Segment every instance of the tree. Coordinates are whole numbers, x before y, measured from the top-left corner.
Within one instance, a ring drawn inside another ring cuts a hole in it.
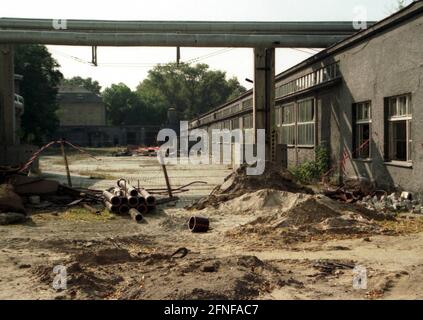
[[[87,78],[83,78],[81,77],[77,76],[72,78],[63,80],[63,84],[65,85],[80,86],[88,90],[97,94],[100,94],[101,88],[101,87],[98,81],[93,80],[91,77]]]
[[[150,120],[144,103],[139,96],[123,83],[114,84],[104,90],[103,95],[102,93],[103,100],[106,106],[107,115],[109,123],[113,125],[124,125],[149,124]]]
[[[137,88],[137,93],[151,109],[156,113],[157,117],[156,121],[165,122],[167,109],[173,107],[176,109],[181,119],[190,119],[207,111],[234,98],[246,90],[243,86],[241,86],[236,78],[226,80],[226,73],[218,70],[209,70],[208,64],[197,64],[195,67],[188,64],[182,64],[171,63],[163,65],[159,65],[149,72],[147,79],[140,83]]]
[[[55,113],[58,107],[56,97],[59,85],[64,77],[58,69],[60,67],[44,45],[17,45],[15,48],[15,73],[23,75],[23,80],[21,84],[21,94],[25,100],[25,111],[22,117],[22,139],[29,143],[40,144],[44,136],[49,136],[58,128],[59,121]]]

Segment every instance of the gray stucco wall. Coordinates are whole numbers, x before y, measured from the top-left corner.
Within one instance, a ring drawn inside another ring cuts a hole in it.
[[[342,153],[342,145],[346,146],[351,154],[352,148],[352,103],[371,100],[372,104],[372,124],[371,161],[367,162],[359,161],[347,161],[348,175],[367,176],[376,181],[382,187],[395,187],[420,192],[423,188],[423,130],[422,126],[423,122],[423,17],[419,17],[414,20],[379,35],[336,56],[335,59],[340,61],[340,67],[344,83],[338,89],[338,94],[333,97],[339,96],[339,105],[338,112],[334,114],[331,124],[331,145],[334,150],[338,150]],[[396,166],[384,162],[384,134],[386,130],[384,120],[384,98],[392,96],[411,93],[412,115],[411,129],[412,145],[412,167]],[[339,122],[338,128],[332,126]]]

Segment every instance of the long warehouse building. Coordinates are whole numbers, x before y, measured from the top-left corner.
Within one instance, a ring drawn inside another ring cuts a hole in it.
[[[355,34],[276,76],[275,101],[275,122],[272,126],[276,133],[277,160],[289,168],[315,158],[315,148],[320,145],[327,147],[330,152],[332,166],[343,169],[339,176],[366,177],[382,188],[421,191],[423,187],[423,1],[416,1],[407,7],[370,27]],[[190,129],[202,128],[210,131],[214,129],[234,129],[251,130],[253,126],[253,94],[251,89],[236,99],[218,107],[190,121]]]

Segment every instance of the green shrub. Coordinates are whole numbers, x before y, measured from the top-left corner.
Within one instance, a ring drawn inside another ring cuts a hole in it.
[[[293,174],[296,179],[303,183],[312,183],[318,181],[322,176],[322,175],[328,171],[330,159],[328,149],[322,146],[317,146],[315,150],[316,156],[314,161],[307,161],[298,166],[290,169],[291,173]]]

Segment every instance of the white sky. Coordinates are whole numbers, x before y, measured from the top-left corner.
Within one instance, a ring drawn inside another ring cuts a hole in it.
[[[396,6],[397,0],[256,0],[104,0],[71,0],[67,1],[51,0],[13,0],[0,5],[0,17],[42,18],[59,19],[102,19],[125,20],[175,20],[280,21],[350,21],[354,19],[355,9],[359,6],[365,7],[367,12],[367,20],[377,21],[391,14]],[[88,63],[91,59],[91,47],[48,46],[50,51],[60,64],[62,73],[68,78],[73,76],[90,77],[99,81],[104,88],[114,83],[122,82],[133,88],[147,76],[147,72],[154,64],[176,61],[176,48],[156,48],[146,47],[132,48],[98,47],[98,67],[93,67]],[[212,69],[226,70],[228,77],[236,76],[244,87],[250,88],[251,84],[243,80],[247,78],[253,79],[253,62],[251,49],[192,48],[181,48],[181,60],[186,61],[199,57],[203,57],[199,62],[209,64]],[[276,49],[276,73],[280,72],[311,56],[315,51],[311,49]]]

